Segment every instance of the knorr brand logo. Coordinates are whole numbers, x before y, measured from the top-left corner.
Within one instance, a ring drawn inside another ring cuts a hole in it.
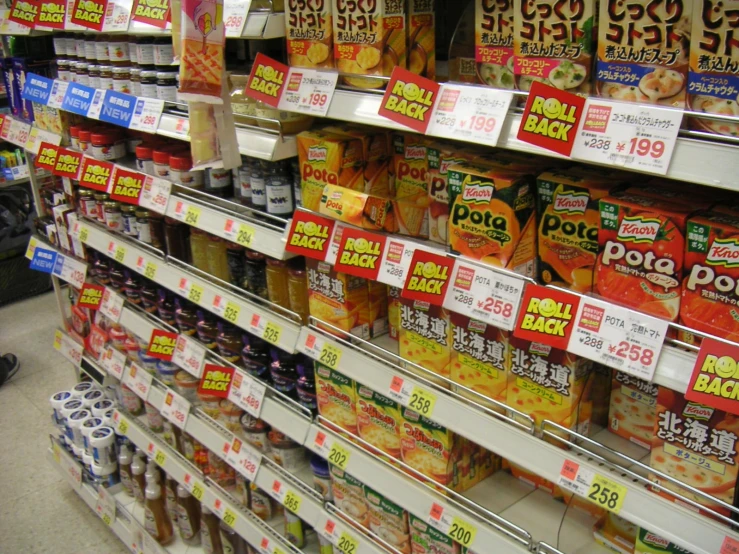
[[[520,325],[521,329],[565,338],[567,325],[573,318],[572,305],[562,302],[557,302],[550,298],[542,298],[532,297],[527,305],[526,310]]]
[[[407,286],[407,290],[412,291],[417,291],[435,295],[441,295],[445,284],[448,278],[448,267],[438,265],[431,261],[425,262],[418,262],[415,264],[409,281]]]
[[[529,348],[529,353],[534,354],[541,356],[547,357],[551,352],[552,347],[548,345],[540,343],[532,342]]]
[[[323,251],[327,240],[329,237],[329,226],[319,224],[313,221],[297,221],[294,231],[290,237],[290,245],[317,251]]]
[[[468,182],[464,187],[462,196],[462,200],[465,202],[477,204],[488,204],[492,199],[494,194],[495,188],[492,183],[472,182]]]
[[[420,87],[414,83],[407,83],[401,80],[397,80],[394,85],[391,92],[386,101],[384,107],[388,110],[419,121],[426,121],[429,110],[433,107],[434,101],[434,91],[425,89]]]
[[[728,238],[726,239],[715,239],[709,250],[706,260],[707,265],[722,266],[729,268],[739,267],[739,239],[735,238]]]
[[[405,159],[424,159],[426,156],[427,149],[423,146],[410,146],[405,148]]]
[[[729,357],[722,357],[719,361],[724,358],[728,358],[728,366],[733,366],[734,370],[730,374],[735,376],[721,387],[721,378],[717,377],[706,390],[702,390],[697,389],[698,383],[694,386],[694,390],[698,390],[705,393],[732,399],[736,399],[739,395],[739,386],[734,393],[736,375],[734,375],[736,371],[736,361]],[[709,420],[712,416],[714,412],[714,408],[697,403],[689,402],[683,410],[682,415],[704,420]],[[704,368],[708,360],[709,356],[704,363]],[[709,391],[708,388],[714,388],[714,391]],[[719,392],[718,388],[723,389],[728,388]],[[730,388],[726,386],[730,384]]]
[[[478,320],[470,319],[468,326],[468,330],[478,333],[484,333],[486,330],[487,324]]]
[[[308,150],[308,161],[326,161],[327,157],[327,153],[328,151],[326,147],[316,146],[311,146]]]
[[[589,195],[587,193],[561,192],[554,195],[553,209],[555,213],[574,214],[581,214],[585,213],[589,199]]]
[[[651,532],[647,532],[643,538],[641,542],[662,548],[668,548],[670,544],[669,541]]]
[[[249,85],[252,90],[265,94],[272,97],[277,98],[279,94],[281,86],[283,85],[285,76],[284,72],[276,70],[273,66],[264,64],[258,64],[255,74]]]
[[[368,240],[364,238],[348,238],[345,243],[343,252],[341,254],[339,264],[363,268],[374,269],[377,261],[382,254],[382,247],[380,242]]]
[[[661,224],[661,220],[654,218],[647,218],[639,216],[625,216],[622,221],[617,235],[618,239],[624,242],[645,243],[649,244],[653,243],[658,234]]]

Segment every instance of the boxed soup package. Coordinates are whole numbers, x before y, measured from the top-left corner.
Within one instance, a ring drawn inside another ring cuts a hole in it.
[[[436,76],[436,45],[435,22],[435,0],[408,0],[408,69],[414,73],[435,80]]]
[[[658,535],[640,527],[637,536],[633,554],[692,554],[687,550],[674,544]]]
[[[495,88],[510,90],[517,88],[514,73],[513,37],[514,33],[514,3],[510,1],[499,2],[493,1],[479,0],[475,3],[475,57],[477,77],[482,83]]]
[[[657,401],[657,416],[652,443],[650,467],[720,500],[733,505],[735,501],[737,476],[739,472],[739,455],[736,442],[739,437],[739,417],[707,406],[686,400],[684,395],[660,386]],[[650,474],[650,479],[664,487],[726,516],[730,515],[729,511],[654,474]],[[680,504],[680,501],[667,493],[655,490],[659,494]]]
[[[428,208],[429,204],[428,187],[429,165],[428,147],[429,141],[424,137],[403,133],[395,133],[393,137],[393,159],[394,187],[392,191],[394,201],[393,205],[400,233],[412,236],[429,237],[429,231]]]
[[[456,146],[436,142],[429,144],[427,149],[428,163],[428,173],[427,177],[429,204],[429,239],[435,242],[446,245],[448,240],[449,196],[448,169],[453,165],[474,159],[475,155],[473,150],[460,151]]]
[[[319,414],[335,425],[338,429],[356,435],[358,434],[357,423],[355,384],[353,380],[338,372],[316,362],[315,367],[315,373],[317,400]]]
[[[450,313],[440,306],[434,305],[424,301],[408,299],[401,297],[400,301],[399,354],[401,358],[421,366],[427,370],[446,379],[450,379],[451,351],[451,332]],[[444,387],[448,388],[449,384],[424,372],[423,377],[431,380]],[[413,371],[413,367],[408,368]]]
[[[395,459],[400,459],[400,428],[402,419],[399,405],[393,400],[358,383],[356,383],[356,408],[358,431],[359,436],[368,443],[385,454]]]
[[[288,61],[288,65],[292,67],[321,68],[334,68],[333,27],[331,6],[330,2],[298,2],[290,1],[285,4],[285,15]]]
[[[370,530],[403,554],[410,554],[411,548],[408,514],[402,507],[396,504],[372,488],[365,484],[364,489],[366,503],[368,507],[370,516]]]
[[[413,554],[459,554],[459,544],[427,523],[423,520],[410,513],[410,527],[412,547]]]
[[[656,419],[656,409],[658,386],[646,381],[619,371],[614,370],[610,399],[609,421],[608,425],[609,431],[650,450],[652,441]]]
[[[350,516],[352,520],[365,528],[369,529],[370,525],[370,512],[365,497],[363,483],[348,473],[329,463],[330,473],[331,487],[335,505],[343,512]]]
[[[593,526],[593,532],[595,540],[600,544],[619,554],[633,554],[635,545],[638,526],[610,512],[605,512]]]
[[[598,96],[618,100],[652,104],[659,104],[682,108],[685,104],[693,11],[693,6],[700,4],[689,0],[676,0],[660,3],[640,1],[629,4],[615,0],[602,0],[600,4],[598,28],[598,58],[596,66],[596,87]]]
[[[583,96],[591,95],[591,70],[593,56],[596,0],[583,0],[576,2],[562,2],[558,0],[514,0],[514,70],[518,89],[529,91],[533,82],[541,82],[553,87]],[[603,0],[601,4],[610,2]]]

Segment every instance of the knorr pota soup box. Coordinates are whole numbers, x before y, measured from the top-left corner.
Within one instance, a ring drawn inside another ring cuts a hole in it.
[[[559,89],[583,96],[589,96],[591,89],[591,68],[592,64],[595,20],[595,0],[580,0],[569,2],[554,0],[513,0],[514,12],[514,68],[518,90],[529,91],[533,82],[541,82]]]
[[[607,196],[614,187],[612,179],[578,175],[571,172],[552,171],[541,174],[537,179],[537,214],[539,221],[538,244],[538,276],[540,282],[570,289],[583,293],[592,292],[594,268],[598,250],[598,232],[600,219],[599,202],[600,198]]]
[[[463,163],[450,166],[449,171],[450,199],[452,203],[449,224],[449,242],[452,249],[461,254],[497,267],[506,268],[525,276],[534,277],[536,256],[535,200],[533,179],[529,176],[499,169],[493,166],[473,163]]]
[[[288,59],[288,65],[292,67],[321,68],[334,68],[333,27],[331,5],[328,1],[312,2],[305,2],[290,0],[286,3],[285,16]]]
[[[397,133],[393,135],[394,199],[395,215],[397,219],[399,231],[403,234],[414,236],[428,237],[429,233],[428,208],[429,203],[428,188],[429,169],[428,140],[414,135]]]
[[[514,73],[513,38],[514,32],[514,6],[512,0],[477,0],[475,4],[475,58],[477,73],[477,77],[482,83],[495,88],[510,90],[516,88]]]
[[[357,431],[357,417],[355,409],[356,398],[355,385],[353,380],[338,372],[316,362],[315,367],[315,376],[319,414],[335,425],[340,429],[356,435]]]
[[[452,335],[451,380],[456,383],[472,390],[486,398],[505,404],[509,362],[508,352],[509,332],[457,313],[451,313]],[[492,403],[486,403],[484,399],[460,389],[459,393],[491,408],[501,410],[501,408]]]
[[[446,245],[448,240],[449,202],[449,195],[448,170],[453,165],[474,159],[475,155],[473,150],[461,152],[456,146],[439,143],[432,143],[427,147],[428,169],[427,181],[428,185],[429,217],[429,239],[435,242]]]
[[[660,386],[657,399],[657,417],[652,444],[650,463],[652,468],[729,504],[733,504],[735,500],[737,475],[739,471],[739,456],[736,443],[739,436],[739,418],[735,415],[720,411],[708,406],[687,401],[683,395]],[[651,473],[650,479],[664,487],[726,516],[730,515],[729,511]],[[681,502],[667,493],[659,492],[660,495],[679,503]]]
[[[369,230],[383,230],[387,232],[398,232],[396,219],[393,212],[393,202],[386,198],[371,195],[335,185],[326,185],[321,196],[318,211],[323,214],[344,222]]]
[[[596,282],[595,291],[603,298],[665,320],[676,322],[680,308],[680,287],[683,276],[683,265],[685,245],[685,230],[687,219],[693,209],[685,204],[630,194],[620,193],[601,199],[599,240],[600,252],[596,264]]]
[[[609,422],[608,427],[610,431],[648,449],[651,448],[652,439],[656,420],[656,408],[658,387],[652,383],[624,373],[614,370],[610,399]]]
[[[414,300],[400,297],[399,356],[447,379],[450,379],[451,351],[451,334],[450,313],[442,307],[419,300]],[[435,379],[425,373],[423,376],[436,382],[441,386],[449,388],[448,383]]]
[[[598,27],[598,58],[596,68],[597,96],[626,101],[684,107],[685,103],[694,1],[686,0],[675,0],[668,2],[623,2],[619,0],[601,0]]]
[[[371,445],[394,459],[400,459],[400,428],[402,421],[399,405],[393,400],[358,383],[356,383],[356,395],[357,399],[356,408],[359,436]]]
[[[687,550],[674,544],[658,535],[643,528],[639,528],[634,549],[634,554],[692,554]]]

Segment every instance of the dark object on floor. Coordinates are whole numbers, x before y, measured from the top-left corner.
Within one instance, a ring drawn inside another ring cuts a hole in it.
[[[0,260],[0,306],[37,295],[45,292],[51,289],[51,282],[50,275],[42,272],[31,270],[29,266],[29,260],[23,255],[18,255],[12,258]]]
[[[13,377],[17,373],[20,368],[20,362],[14,354],[9,353],[0,357],[0,386],[1,386]]]

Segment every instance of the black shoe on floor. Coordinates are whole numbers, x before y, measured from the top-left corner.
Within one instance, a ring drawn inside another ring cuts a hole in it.
[[[20,369],[20,363],[16,355],[9,353],[0,357],[0,386],[12,378]]]

